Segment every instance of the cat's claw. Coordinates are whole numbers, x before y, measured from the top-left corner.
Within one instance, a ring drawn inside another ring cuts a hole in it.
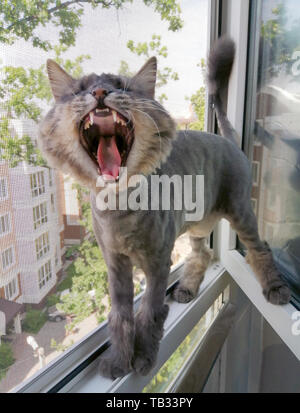
[[[156,360],[157,359],[153,360],[151,358],[143,356],[144,355],[136,355],[133,362],[133,368],[135,372],[144,376],[148,374],[151,371],[155,364]]]
[[[291,298],[291,292],[289,288],[283,281],[280,280],[273,283],[262,291],[267,300],[271,303],[277,305],[283,305],[288,304]]]
[[[178,302],[179,303],[187,303],[194,299],[195,298],[192,292],[188,289],[179,285],[178,285],[173,292],[172,296],[174,300]]]
[[[119,358],[118,357],[114,358],[109,356],[107,357],[100,358],[99,367],[100,374],[103,376],[113,380],[117,379],[118,377],[122,377],[128,374],[132,369],[131,365],[128,363],[126,363]]]

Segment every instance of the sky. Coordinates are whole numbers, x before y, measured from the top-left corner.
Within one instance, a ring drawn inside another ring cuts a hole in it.
[[[128,4],[121,10],[110,9],[106,10],[99,8],[93,9],[88,5],[84,5],[84,15],[82,19],[82,27],[77,31],[76,45],[68,50],[64,55],[69,58],[73,58],[81,54],[88,54],[92,57],[82,65],[86,74],[93,72],[100,74],[104,72],[117,73],[121,60],[127,61],[131,71],[136,71],[145,63],[145,58],[133,55],[126,46],[129,39],[138,42],[150,41],[153,34],[161,35],[163,45],[168,47],[168,57],[158,59],[159,67],[169,66],[179,74],[179,81],[170,81],[166,87],[160,89],[157,95],[164,93],[168,96],[168,100],[163,105],[176,117],[186,117],[189,112],[189,104],[184,97],[192,95],[204,83],[200,68],[197,65],[202,58],[206,58],[207,32],[207,0],[181,0],[182,17],[184,21],[184,27],[178,32],[168,31],[168,22],[162,21],[159,14],[154,12],[153,8],[146,7],[141,0],[134,0],[132,4]],[[54,55],[50,52],[44,52],[40,49],[34,48],[27,42],[20,40],[12,46],[1,46],[0,57],[4,64],[28,67],[38,67]],[[57,30],[48,27],[41,29],[39,33],[42,38],[50,32],[54,45],[57,38]]]

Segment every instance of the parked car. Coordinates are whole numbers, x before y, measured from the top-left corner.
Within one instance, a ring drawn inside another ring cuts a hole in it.
[[[59,322],[65,319],[67,315],[62,311],[58,310],[56,307],[56,305],[49,307],[47,311],[48,315],[48,320],[51,321]]]

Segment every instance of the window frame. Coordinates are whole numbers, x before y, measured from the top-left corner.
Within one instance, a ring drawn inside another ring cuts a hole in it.
[[[44,201],[35,206],[33,206],[33,224],[34,230],[37,230],[42,227],[42,225],[46,224],[48,221],[48,208],[47,201]],[[39,214],[38,218],[35,211],[38,211]],[[43,216],[42,214],[43,211]]]
[[[9,195],[8,190],[8,181],[6,177],[4,176],[0,178],[0,201],[4,201],[8,199]],[[3,197],[2,193],[5,192],[5,194]],[[4,187],[4,191],[2,191],[3,189]],[[4,186],[3,184],[4,182]]]
[[[14,277],[11,281],[4,286],[5,297],[6,299],[11,301],[15,299],[19,294],[19,290],[18,281],[17,277]],[[9,285],[11,284],[14,283],[14,286],[15,290],[14,294],[10,295],[11,294],[7,294],[7,290],[9,289]]]
[[[1,232],[0,234],[0,238],[6,236],[4,235],[10,234],[12,230],[11,223],[11,216],[10,212],[6,212],[0,215],[0,220],[6,216],[7,216],[8,230],[4,232]],[[1,222],[0,225],[2,225]]]
[[[41,258],[45,257],[50,250],[50,242],[49,231],[45,231],[35,239],[36,257],[38,262]],[[46,242],[45,240],[46,238]]]
[[[5,273],[7,272],[15,265],[16,261],[15,253],[15,249],[13,244],[12,244],[5,248],[6,249],[1,250],[1,265],[3,273]],[[11,261],[8,265],[4,266],[3,255],[4,254],[10,250],[11,252]]]
[[[53,277],[53,273],[51,259],[48,259],[44,264],[39,267],[38,272],[38,281],[39,289],[40,291],[44,289],[52,278]]]
[[[44,194],[45,192],[45,178],[44,171],[39,171],[30,174],[30,186],[31,190],[32,198],[36,198]]]

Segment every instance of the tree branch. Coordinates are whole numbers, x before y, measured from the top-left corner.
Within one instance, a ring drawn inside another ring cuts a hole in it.
[[[50,17],[55,11],[67,8],[68,7],[73,4],[87,3],[91,3],[91,0],[70,0],[58,6],[56,6],[47,10],[48,16]],[[16,21],[3,30],[5,31],[9,31],[16,25],[21,23],[28,22],[35,20],[38,20],[38,17],[34,15],[31,15],[24,18]],[[106,7],[109,7],[113,5],[113,1],[107,2],[104,0],[95,0],[94,4],[102,4]]]

